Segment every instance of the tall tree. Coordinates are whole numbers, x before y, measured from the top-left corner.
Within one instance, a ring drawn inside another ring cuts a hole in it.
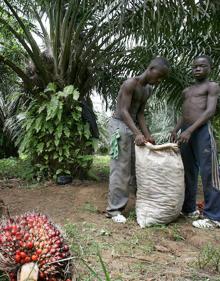
[[[17,156],[18,154],[18,149],[15,144],[16,138],[21,132],[19,122],[22,117],[18,115],[21,108],[21,103],[19,102],[20,98],[15,94],[21,90],[20,83],[21,83],[20,79],[16,74],[7,64],[0,60],[0,158],[4,157]],[[16,40],[9,31],[5,28],[1,28],[0,33],[0,58],[10,61],[15,61],[21,65],[22,67],[23,61],[21,57],[22,49]]]
[[[16,83],[16,78],[14,74],[4,65],[0,64],[0,123],[0,158],[6,158],[12,156],[18,156],[18,149],[15,144],[16,140],[16,137],[20,134],[21,130],[19,123],[21,116],[18,115],[19,112],[18,107],[20,103],[18,98],[13,94],[17,89]]]

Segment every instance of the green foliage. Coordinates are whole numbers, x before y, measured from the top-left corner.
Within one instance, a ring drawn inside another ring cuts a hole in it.
[[[82,96],[86,96],[94,88],[110,103],[115,101],[115,96],[122,81],[128,76],[139,73],[145,69],[148,62],[155,56],[161,55],[166,57],[170,60],[173,67],[170,77],[160,89],[161,96],[167,95],[176,105],[180,105],[180,91],[191,81],[190,72],[190,64],[194,56],[205,53],[213,57],[217,66],[220,61],[218,36],[219,32],[220,6],[218,0],[208,1],[198,1],[190,0],[180,4],[179,0],[171,1],[154,0],[150,1],[139,0],[135,1],[119,0],[98,0],[94,5],[94,1],[81,0],[79,6],[79,1],[74,0],[64,1],[57,0],[41,1],[33,1],[32,5],[28,5],[27,1],[3,0],[0,8],[1,16],[0,24],[5,37],[10,36],[15,43],[22,49],[21,56],[31,59],[34,67],[35,79],[23,71],[19,64],[11,64],[18,61],[10,59],[13,52],[10,51],[11,46],[5,46],[3,55],[0,60],[13,69],[24,82],[29,90],[34,91],[35,87],[43,88],[50,82],[55,82],[62,87],[71,84],[76,86]],[[33,32],[40,36],[50,58],[45,58],[37,41],[33,37]],[[215,68],[213,78],[218,77],[219,69]],[[47,26],[46,28],[43,18],[47,18]]]
[[[0,63],[0,158],[4,158],[12,156],[16,156],[18,155],[17,151],[18,149],[15,145],[16,138],[20,131],[20,122],[21,118],[18,115],[18,109],[20,110],[21,106],[20,105],[19,98],[15,96],[15,92],[19,89],[16,84],[17,79],[13,72],[4,65]]]
[[[99,138],[97,147],[96,152],[98,154],[107,154],[109,149],[109,137],[108,126],[109,118],[106,114],[105,112],[96,112],[97,120],[97,124],[99,128]]]
[[[5,158],[12,156],[16,156],[17,152],[17,150],[14,145],[14,143],[10,141],[3,131],[4,130],[0,129],[0,159]]]
[[[218,112],[213,119],[212,125],[213,125],[214,134],[217,145],[218,151],[220,151],[220,121],[219,112]]]
[[[14,158],[10,157],[12,158],[0,159],[0,179],[9,179],[14,178],[21,179],[27,181],[31,181],[35,180],[36,176],[36,171],[30,160],[31,159],[24,159]],[[93,155],[90,157],[94,160],[93,161],[91,169],[92,173],[96,176],[98,180],[103,179],[107,179],[109,175],[109,156],[103,156]],[[90,212],[95,213],[97,212],[97,208],[93,205],[89,203],[86,203],[82,208],[87,211]]]
[[[102,180],[100,179],[106,180],[109,176],[109,167],[110,157],[107,155],[94,155],[93,158],[93,164],[91,168],[90,173],[96,176],[98,180]]]
[[[102,269],[105,275],[105,280],[107,281],[111,281],[110,275],[104,262],[101,256],[100,252],[97,253],[97,254],[102,267]]]
[[[161,144],[166,142],[169,141],[170,133],[174,127],[175,126],[175,122],[177,115],[178,112],[175,111],[173,106],[169,104],[168,104],[166,99],[162,99],[158,101],[156,96],[152,96],[149,100],[147,109],[145,113],[146,120],[151,132],[151,133],[155,139],[157,144]]]
[[[119,0],[98,0],[94,5],[94,1],[80,0],[62,1],[58,0],[40,1],[33,1],[31,6],[28,1],[2,0],[0,10],[0,62],[14,71],[19,78],[14,81],[25,88],[24,104],[28,106],[30,98],[34,99],[41,93],[36,102],[42,98],[42,94],[47,84],[53,81],[57,86],[57,91],[68,85],[73,85],[79,90],[80,98],[88,98],[94,88],[103,97],[109,107],[115,105],[116,97],[121,82],[131,75],[136,75],[143,71],[152,58],[159,55],[167,57],[170,61],[172,66],[171,76],[157,89],[157,97],[166,97],[165,103],[173,103],[175,109],[181,106],[181,92],[192,80],[190,72],[190,65],[193,58],[197,55],[204,53],[210,55],[214,60],[214,70],[211,78],[218,80],[220,59],[219,52],[219,40],[220,6],[218,0],[208,1],[198,1],[190,0],[180,4],[181,1],[155,0],[149,1],[139,0],[135,1]],[[164,142],[168,137],[170,129],[173,124],[173,108],[166,107],[167,115],[162,111],[157,115],[152,116],[152,132],[159,143]],[[48,109],[46,122],[52,122],[58,110]],[[99,151],[106,150],[106,135],[103,129]],[[44,150],[49,144],[40,141],[35,148],[39,151]],[[63,127],[55,125],[58,136],[64,133]],[[56,97],[51,102],[51,107],[59,107]],[[35,124],[39,134],[41,121],[38,117],[38,124]],[[34,34],[41,38],[43,44],[39,44]],[[61,145],[57,137],[56,144]],[[28,60],[28,67],[23,69]],[[47,27],[45,23],[44,18],[47,18]],[[164,114],[163,119],[157,116]],[[16,130],[16,134],[20,134],[20,130]],[[54,166],[56,172],[60,169]],[[167,116],[172,116],[169,121]],[[68,147],[65,152],[68,154]]]
[[[128,219],[131,220],[136,221],[136,213],[135,209],[134,209],[130,211],[129,214]]]
[[[0,280],[3,281],[9,281],[9,278],[4,272],[0,271]]]
[[[179,225],[175,224],[173,225],[172,225],[170,229],[171,235],[174,241],[182,241],[186,239],[182,236],[181,231],[178,227],[178,226]]]
[[[99,276],[101,275],[97,273],[83,258],[82,260],[83,264],[87,267],[92,276],[94,276],[97,280],[98,281],[111,281],[110,275],[103,260],[99,251],[97,251],[97,255],[99,259],[99,261],[101,265],[105,278],[104,280],[103,277]]]
[[[200,252],[196,263],[199,268],[202,269],[209,269],[216,272],[220,272],[220,248],[215,245],[209,244],[207,244],[202,248]]]
[[[33,162],[40,172],[47,176],[69,175],[68,174],[79,176],[82,173],[87,171],[92,162],[92,157],[88,155],[93,151],[93,145],[88,124],[82,122],[81,113],[81,107],[78,100],[79,96],[79,92],[71,85],[67,86],[61,91],[56,91],[56,87],[54,83],[50,83],[45,90],[41,93],[31,102],[27,111],[26,112],[26,118],[23,126],[24,132],[20,140],[20,152],[30,156]]]
[[[23,160],[15,158],[8,158],[6,159],[0,159],[0,178],[3,179],[18,178],[29,181],[33,179],[34,175],[34,171],[32,166],[29,160]]]

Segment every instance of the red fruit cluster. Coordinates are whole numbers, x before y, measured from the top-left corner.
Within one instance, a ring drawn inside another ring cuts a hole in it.
[[[197,207],[201,214],[203,213],[205,202],[203,201],[201,201],[197,203]]]
[[[39,276],[41,281],[46,280],[50,281],[65,280],[66,273],[65,270],[69,261],[60,261],[69,257],[70,257],[70,253],[69,248],[64,239],[59,229],[49,220],[47,216],[39,214],[32,213],[16,217],[0,224],[0,252],[7,263],[6,267],[8,268],[8,263],[9,259],[12,270],[9,274],[11,281],[16,281],[16,272],[21,265],[31,262],[37,262],[40,271]],[[4,270],[4,265],[0,270]]]

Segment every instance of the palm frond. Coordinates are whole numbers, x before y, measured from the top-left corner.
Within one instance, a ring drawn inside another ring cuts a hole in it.
[[[220,62],[219,45],[220,6],[218,0],[204,1],[155,0],[151,1],[137,0],[97,0],[94,6],[94,1],[82,0],[71,0],[67,1],[61,0],[49,1],[39,0],[33,2],[35,12],[27,5],[28,1],[4,0],[10,14],[14,16],[23,30],[24,36],[19,35],[5,22],[1,23],[13,33],[34,63],[44,84],[48,83],[48,79],[52,82],[56,82],[62,87],[68,84],[73,84],[79,89],[81,97],[89,95],[94,88],[103,96],[109,106],[114,106],[114,101],[120,82],[128,76],[138,74],[145,69],[149,61],[155,56],[165,56],[170,60],[172,68],[171,76],[157,90],[158,97],[167,97],[168,101],[178,107],[181,103],[181,90],[191,82],[190,65],[193,58],[198,54],[205,53],[212,56],[217,66]],[[46,62],[41,57],[40,50],[29,31],[23,23],[23,19],[31,19],[33,23],[37,21],[40,25],[43,38],[53,57],[55,69],[50,71],[47,70]],[[42,21],[42,17],[47,17],[50,33],[46,33],[46,28]],[[213,79],[218,79],[219,69],[215,68],[213,72]],[[22,14],[23,18],[17,16]]]

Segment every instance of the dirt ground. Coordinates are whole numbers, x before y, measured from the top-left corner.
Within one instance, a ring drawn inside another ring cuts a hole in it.
[[[59,186],[49,182],[40,185],[36,184],[31,186],[25,184],[17,180],[0,181],[0,196],[8,207],[11,216],[34,210],[49,215],[52,220],[68,230],[71,235],[71,243],[77,245],[73,250],[79,251],[88,264],[103,276],[103,271],[97,257],[97,247],[100,252],[113,281],[160,281],[167,280],[184,281],[188,280],[201,281],[219,281],[220,254],[216,253],[215,249],[220,249],[220,229],[210,230],[199,230],[191,227],[191,220],[181,217],[175,222],[167,226],[157,226],[145,229],[141,229],[135,221],[134,198],[130,199],[125,213],[128,218],[127,224],[121,225],[115,224],[104,216],[108,187],[107,182],[86,182],[75,181],[71,185]],[[76,262],[76,280],[98,280],[85,269]],[[103,277],[103,281],[108,280]]]

